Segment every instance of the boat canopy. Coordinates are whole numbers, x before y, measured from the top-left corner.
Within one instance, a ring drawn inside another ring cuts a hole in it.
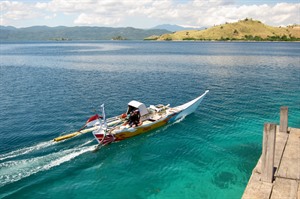
[[[143,103],[133,100],[128,103],[128,107],[127,114],[128,114],[132,111],[136,109],[139,109],[140,115],[143,116],[149,113],[148,112],[148,111],[146,107]]]

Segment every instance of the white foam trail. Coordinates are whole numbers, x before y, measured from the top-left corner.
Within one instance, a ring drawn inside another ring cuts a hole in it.
[[[164,131],[170,127],[184,120],[186,116],[184,116],[175,121],[171,123],[168,123],[167,125],[157,129],[156,131],[155,129],[155,133],[148,134],[148,136],[152,136],[156,134],[157,133],[161,133],[159,132]]]
[[[43,142],[33,146],[27,147],[20,149],[4,154],[0,154],[0,161],[10,158],[13,158],[21,155],[28,154],[30,152],[39,150],[45,148],[54,144],[56,143],[52,141],[46,141],[48,142]]]
[[[84,147],[79,151],[73,152],[57,159],[52,161],[48,164],[44,166],[42,170],[47,170],[51,168],[59,165],[65,162],[67,162],[76,157],[80,155],[89,151],[94,151],[92,150],[96,147],[92,146],[88,146],[90,147]]]
[[[10,183],[15,182],[22,179],[32,175],[41,171],[45,171],[69,161],[80,155],[89,151],[93,151],[96,146],[86,146],[94,140],[90,140],[86,142],[75,148],[65,150],[54,153],[49,154],[42,156],[36,157],[20,160],[16,160],[8,161],[0,163],[0,187]],[[32,151],[47,147],[53,144],[52,142],[44,142],[33,147],[29,147],[14,151],[7,154],[4,154],[2,160],[10,157],[14,157],[28,153]]]
[[[88,144],[92,141],[88,141],[81,145],[83,145],[84,147],[78,147],[61,151],[38,157],[28,159],[11,161],[0,163],[0,187],[10,183],[15,182],[32,175],[39,172],[47,170],[60,165],[71,160],[80,155],[89,151],[93,151],[95,146],[88,146],[84,146]]]
[[[183,116],[174,122],[172,123],[174,124],[179,123],[185,119],[186,115],[184,116]]]
[[[92,139],[78,146],[79,147],[85,146],[86,145],[94,141],[94,139]]]

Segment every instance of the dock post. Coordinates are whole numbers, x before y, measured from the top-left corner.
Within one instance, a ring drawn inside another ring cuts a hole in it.
[[[288,127],[288,107],[286,106],[282,106],[280,109],[280,126],[279,131],[285,133],[287,133]]]
[[[276,124],[266,123],[265,125],[264,123],[263,142],[262,158],[261,171],[262,171],[261,176],[261,180],[265,182],[271,183],[273,182],[274,166],[275,147],[276,133]]]

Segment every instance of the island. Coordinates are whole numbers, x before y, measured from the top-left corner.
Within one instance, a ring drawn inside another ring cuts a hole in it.
[[[219,25],[215,25],[211,27],[204,30],[187,30],[179,31],[172,33],[163,34],[159,36],[151,36],[144,39],[146,40],[171,41],[181,41],[185,40],[200,41],[300,41],[300,25],[296,25],[296,24],[285,27],[276,27],[270,26],[265,24],[260,21],[247,18],[234,23],[227,23]]]

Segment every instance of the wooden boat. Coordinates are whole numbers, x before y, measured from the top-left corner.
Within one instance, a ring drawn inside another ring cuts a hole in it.
[[[202,95],[182,105],[175,107],[171,108],[170,105],[150,105],[148,108],[142,103],[134,100],[128,103],[128,107],[126,113],[110,118],[105,118],[104,104],[102,107],[102,116],[96,115],[92,116],[81,129],[76,132],[66,135],[61,136],[54,139],[56,142],[71,138],[85,133],[93,132],[94,136],[99,143],[98,148],[107,144],[123,140],[140,134],[145,133],[180,119],[194,112],[198,107],[203,99],[209,91],[207,89]],[[129,126],[127,123],[126,125],[127,117],[133,110],[138,110],[140,115],[140,125],[133,127]]]
[[[147,108],[143,103],[136,101],[132,101],[128,103],[128,107],[126,115],[130,114],[131,111],[138,110],[140,115],[141,124],[135,127],[130,126],[121,118],[124,118],[125,114],[121,115],[120,119],[114,120],[116,121],[105,122],[105,118],[101,123],[96,130],[92,131],[94,136],[98,142],[100,147],[106,145],[110,143],[119,141],[141,134],[145,133],[180,119],[194,112],[198,107],[205,96],[209,92],[208,89],[205,93],[191,101],[179,106],[171,108],[168,104],[167,106],[161,105],[151,106]],[[103,109],[104,112],[104,106]]]

